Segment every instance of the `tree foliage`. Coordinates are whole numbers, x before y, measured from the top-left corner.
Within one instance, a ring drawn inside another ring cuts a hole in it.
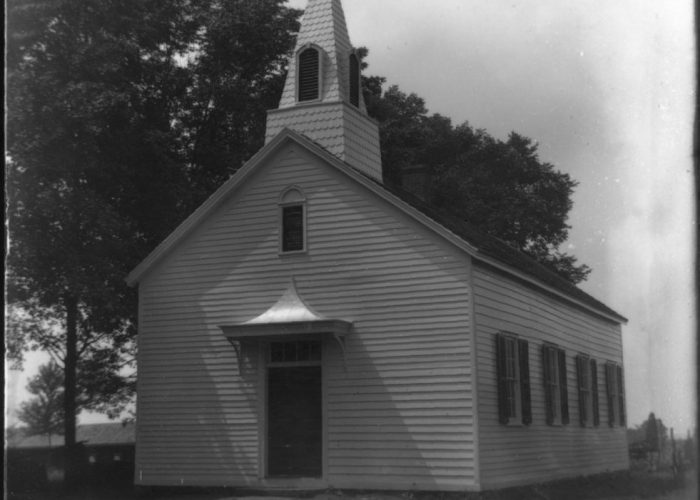
[[[196,205],[217,188],[264,144],[266,111],[277,107],[283,87],[286,74],[288,56],[293,49],[300,11],[284,7],[281,0],[231,0],[212,3],[200,11],[198,34],[194,43],[197,49],[190,57],[189,71],[191,80],[179,116],[190,181]]]
[[[382,90],[384,79],[380,77],[364,78],[364,94],[370,115],[377,119],[380,126],[382,156],[385,184],[401,187],[407,171],[418,166],[424,177],[424,189],[421,194],[432,207],[449,211],[467,221],[480,230],[524,252],[574,284],[584,280],[590,272],[588,266],[576,263],[576,258],[558,250],[568,237],[567,216],[572,207],[571,196],[577,183],[568,175],[557,170],[551,164],[538,160],[537,145],[530,139],[514,132],[504,141],[496,139],[483,130],[473,128],[467,123],[454,126],[449,118],[436,114],[429,115],[423,99],[415,94],[406,94],[395,85]]]
[[[42,321],[22,337],[26,346],[48,349],[64,365],[64,389],[65,443],[70,449],[75,443],[76,412],[81,398],[99,408],[101,404],[123,404],[134,384],[118,370],[130,361],[134,330],[135,293],[125,287],[123,276],[177,219],[177,209],[187,180],[179,165],[170,123],[170,87],[177,78],[167,78],[167,72],[178,73],[171,55],[183,48],[178,27],[187,15],[186,2],[111,2],[66,0],[53,2],[15,0],[9,3],[8,66],[7,176],[10,228],[8,299]]]
[[[63,387],[63,371],[54,361],[39,367],[38,374],[30,380],[27,386],[27,391],[35,397],[23,403],[17,415],[20,421],[27,425],[26,435],[46,435],[50,438],[51,434],[63,434],[64,422],[63,403],[64,394]]]

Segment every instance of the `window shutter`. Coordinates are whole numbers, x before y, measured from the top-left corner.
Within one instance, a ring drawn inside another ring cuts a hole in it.
[[[594,426],[599,426],[600,422],[599,407],[598,382],[597,369],[597,364],[595,360],[590,360],[591,388],[591,395],[593,415],[593,422]]]
[[[350,96],[350,102],[354,107],[359,107],[360,79],[360,64],[357,55],[353,53],[351,54],[349,59],[350,73],[350,80],[349,84]]]
[[[546,419],[546,423],[551,426],[554,422],[554,414],[553,403],[550,391],[551,376],[548,360],[548,346],[544,345],[543,344],[542,349],[543,377],[545,392]]]
[[[531,398],[530,384],[529,367],[529,346],[527,341],[523,339],[518,339],[519,359],[519,363],[521,391],[521,401],[522,423],[528,425],[532,423]]]
[[[562,424],[567,425],[569,422],[568,393],[566,357],[564,349],[558,349],[558,362],[559,380],[561,400],[561,416]]]
[[[622,427],[626,425],[626,417],[625,398],[624,387],[623,370],[621,365],[616,366],[617,374],[618,389],[619,407],[619,423]]]
[[[506,424],[509,422],[509,414],[507,400],[506,375],[505,358],[506,354],[505,339],[502,335],[498,334],[496,336],[496,353],[497,375],[498,404],[499,416],[499,423]]]
[[[605,364],[606,380],[606,386],[608,409],[608,423],[610,427],[613,427],[615,422],[615,414],[614,407],[616,402],[615,401],[613,389],[614,378],[614,374],[613,367],[609,364]]]
[[[300,53],[298,60],[298,101],[307,101],[314,100],[319,98],[319,72],[320,68],[319,59],[319,52],[313,48],[307,48]]]
[[[587,388],[585,386],[584,374],[586,359],[579,355],[576,358],[576,366],[578,385],[579,414],[579,420],[582,427],[586,427],[587,414],[586,416],[587,411],[585,397],[585,392]]]

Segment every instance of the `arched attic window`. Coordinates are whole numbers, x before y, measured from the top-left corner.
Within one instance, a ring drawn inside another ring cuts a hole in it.
[[[307,247],[306,240],[306,199],[301,189],[296,186],[292,186],[283,191],[279,199],[280,215],[280,253],[302,252],[306,251]]]
[[[359,107],[360,98],[360,60],[354,52],[349,55],[349,79],[350,77],[349,86],[350,102],[354,107]]]
[[[310,46],[301,50],[298,55],[297,66],[298,80],[297,78],[298,102],[318,100],[320,96],[321,50],[312,46]]]

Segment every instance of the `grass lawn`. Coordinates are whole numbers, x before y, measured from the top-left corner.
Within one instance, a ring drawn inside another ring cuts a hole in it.
[[[289,494],[282,497],[262,497],[232,490],[180,490],[147,492],[143,490],[137,493],[131,486],[110,487],[102,486],[92,486],[81,491],[69,494],[63,493],[57,488],[25,493],[7,492],[7,500],[215,500],[243,499],[248,500],[289,500],[293,498],[303,498],[307,500],[639,500],[643,499],[666,500],[698,500],[697,479],[695,471],[690,471],[681,479],[673,479],[670,474],[658,473],[651,474],[641,471],[627,472],[566,480],[523,487],[469,494],[457,493],[353,491],[329,491],[299,495]]]

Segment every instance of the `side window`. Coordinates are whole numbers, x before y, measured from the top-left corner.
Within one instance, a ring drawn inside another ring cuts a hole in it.
[[[360,98],[360,64],[359,59],[355,53],[351,53],[349,59],[350,79],[349,84],[350,102],[354,107],[359,107]]]
[[[606,376],[606,383],[608,406],[608,422],[611,427],[616,425],[625,426],[626,422],[624,387],[624,383],[622,366],[611,362],[605,364]]]
[[[298,78],[297,84],[298,92],[298,101],[300,102],[316,100],[320,98],[320,71],[321,67],[320,60],[320,51],[312,46],[301,51],[298,56],[297,66]]]
[[[530,424],[532,422],[529,368],[529,347],[527,341],[508,334],[498,333],[496,337],[497,379],[498,390],[499,422],[503,424],[516,423]]]
[[[546,421],[548,425],[556,425],[561,424],[565,425],[569,423],[568,398],[566,359],[565,351],[557,346],[546,344],[543,347],[543,377],[545,393],[546,413]]]
[[[579,403],[579,420],[582,427],[599,425],[598,385],[597,376],[597,364],[595,360],[591,359],[586,355],[577,355],[576,362],[578,383]]]
[[[283,253],[298,252],[302,252],[306,250],[306,201],[301,191],[297,188],[290,188],[283,193],[280,202],[280,251]]]

